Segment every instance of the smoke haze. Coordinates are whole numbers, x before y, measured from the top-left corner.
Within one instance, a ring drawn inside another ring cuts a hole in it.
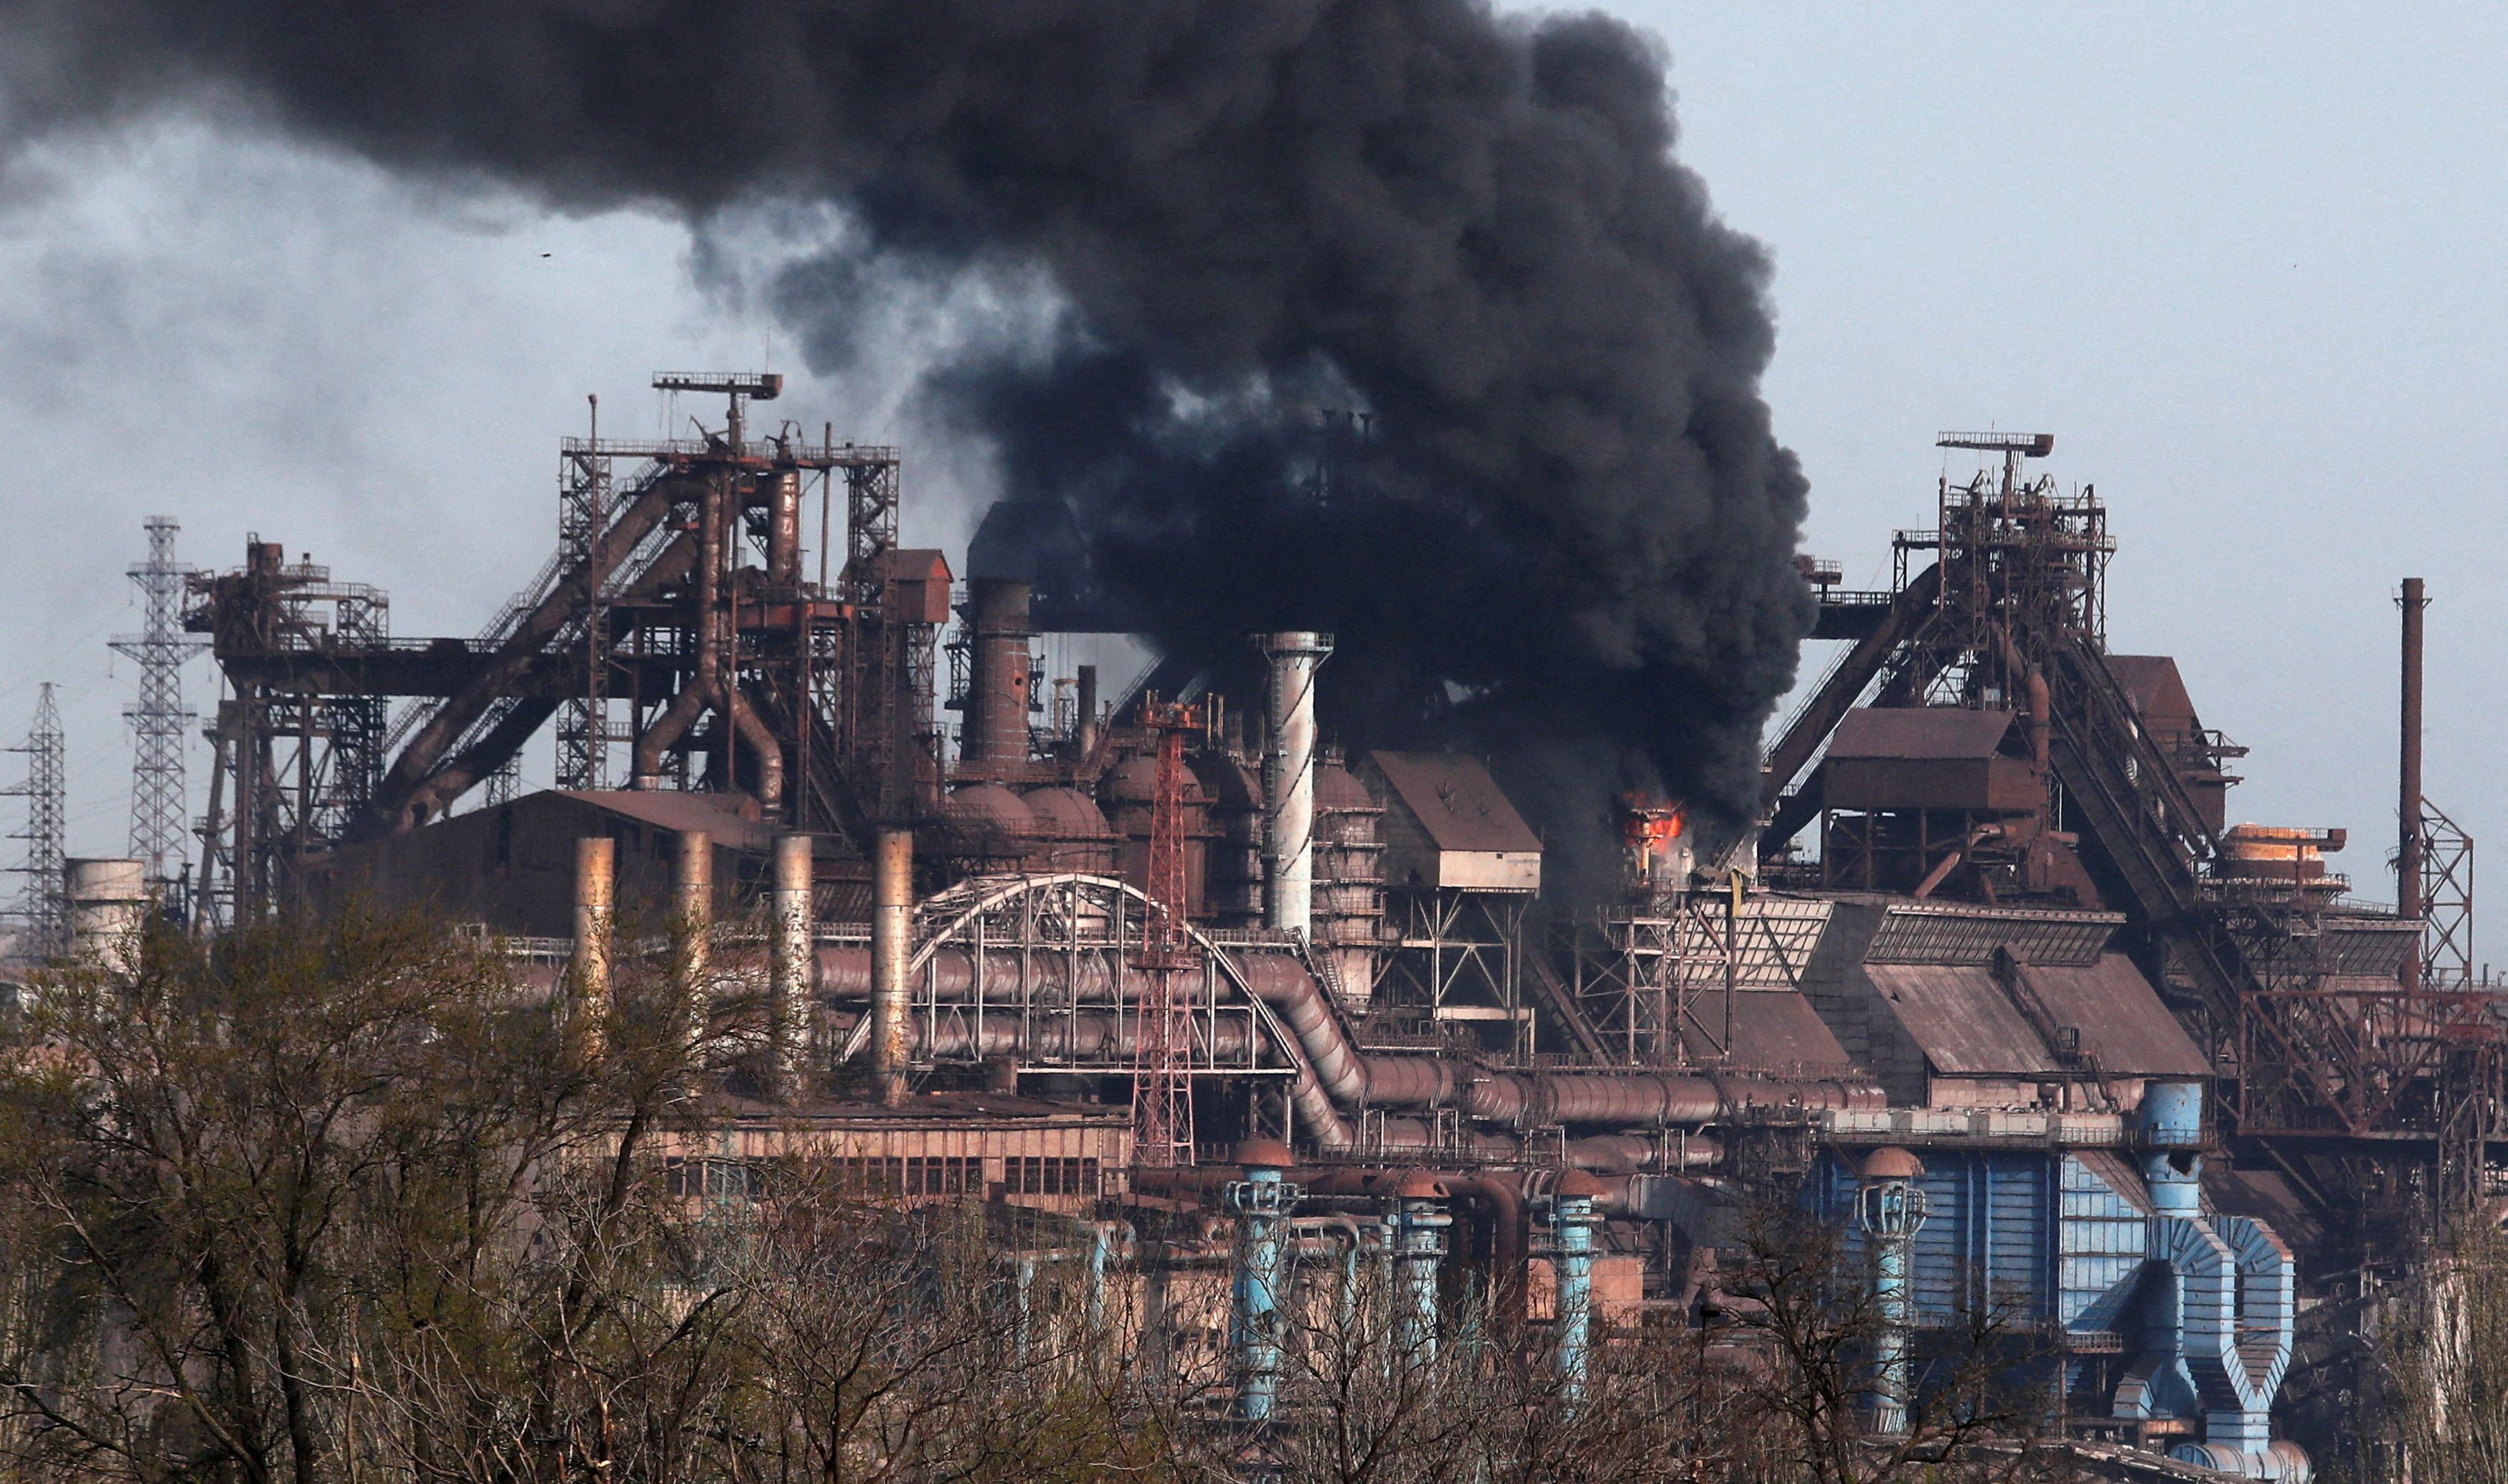
[[[1051,309],[960,341],[919,391],[926,416],[994,448],[1003,490],[975,561],[1122,604],[1172,649],[1231,662],[1254,628],[1332,629],[1343,646],[1324,675],[1326,718],[1353,745],[1465,736],[1553,778],[1534,806],[1558,835],[1598,821],[1608,791],[1658,781],[1731,821],[1754,803],[1758,726],[1790,680],[1810,599],[1790,566],[1806,489],[1757,390],[1772,345],[1764,253],[1714,219],[1703,186],[1678,163],[1662,55],[1641,33],[1596,15],[1515,20],[1464,0],[1174,0],[1137,4],[903,0],[829,5],[586,0],[401,8],[122,0],[0,0],[0,128],[8,145],[181,108],[325,141],[455,189],[483,180],[574,210],[653,206],[704,228],[763,199],[832,203],[844,225],[815,258],[783,270],[769,293],[823,373],[863,357],[877,304],[977,279],[1022,287]],[[1322,431],[1321,409],[1365,415]]]

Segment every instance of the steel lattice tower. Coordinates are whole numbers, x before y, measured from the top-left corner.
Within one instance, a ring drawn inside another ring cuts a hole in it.
[[[26,933],[19,945],[19,957],[38,959],[58,954],[66,948],[64,738],[52,683],[43,683],[34,720],[25,744],[9,750],[26,753],[30,760],[26,780],[0,793],[28,799],[26,826],[10,837],[28,841],[24,865],[13,869],[26,878],[18,913]]]
[[[1185,799],[1189,777],[1183,758],[1187,734],[1204,726],[1200,708],[1144,697],[1138,719],[1158,737],[1148,872],[1148,905],[1136,965],[1142,972],[1143,989],[1137,1014],[1133,1104],[1135,1164],[1169,1169],[1194,1164],[1195,1133],[1191,1088],[1193,1041],[1191,970],[1199,966],[1188,921]]]
[[[147,561],[128,570],[144,602],[145,626],[139,633],[115,636],[110,647],[140,666],[139,690],[135,703],[123,711],[133,733],[133,761],[129,854],[145,863],[150,880],[164,884],[177,878],[187,860],[188,819],[184,745],[197,714],[184,708],[181,692],[181,666],[206,643],[203,637],[183,633],[181,607],[187,578],[193,569],[174,561],[174,541],[179,525],[171,517],[154,516],[144,522],[150,544]]]

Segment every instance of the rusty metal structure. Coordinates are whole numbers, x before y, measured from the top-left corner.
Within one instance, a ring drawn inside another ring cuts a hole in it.
[[[1156,737],[1152,810],[1147,856],[1147,914],[1133,964],[1142,971],[1142,995],[1135,1012],[1137,1029],[1132,1096],[1135,1161],[1144,1167],[1166,1168],[1192,1163],[1195,1144],[1191,1080],[1192,1034],[1190,995],[1180,993],[1182,977],[1198,965],[1190,928],[1185,848],[1186,740],[1204,725],[1198,708],[1144,695],[1138,708],[1140,724]],[[1006,665],[1018,678],[1011,688],[1014,697],[1026,695],[1024,663]]]
[[[1932,525],[1896,532],[1889,589],[1847,591],[1833,563],[1800,563],[1836,659],[1768,749],[1759,830],[1702,840],[1677,798],[1626,799],[1617,887],[1570,901],[1485,760],[1458,751],[1341,753],[1326,733],[1332,634],[1254,633],[1262,692],[1233,706],[1223,679],[1164,661],[1101,702],[1095,667],[1050,675],[1039,637],[1108,627],[1085,602],[990,572],[957,584],[941,552],[901,548],[898,452],[750,424],[783,387],[769,375],[667,375],[656,387],[723,399],[721,420],[685,442],[614,443],[593,426],[561,446],[558,547],[536,577],[474,638],[391,638],[383,596],[255,539],[241,570],[193,578],[188,625],[210,635],[223,676],[204,887],[234,917],[318,907],[355,892],[433,904],[504,938],[550,978],[633,955],[581,940],[661,902],[707,1016],[755,999],[775,1009],[725,1083],[725,1131],[823,1126],[885,1195],[1004,1198],[1189,1235],[1240,1162],[1295,1234],[1299,1200],[1387,1202],[1377,1240],[1396,1247],[1446,1229],[1511,1306],[1545,1261],[1553,1283],[1609,1283],[1619,1316],[1692,1322],[1741,1189],[1790,1181],[1818,1211],[1864,1210],[1871,1170],[1929,1213],[1906,1250],[1908,1347],[1949,1324],[1946,1284],[2014,1285],[2056,1362],[2043,1379],[2076,1430],[2294,1479],[2305,1469],[2269,1416],[2302,1331],[2290,1285],[2429,1233],[2436,1217],[2499,1194],[2502,1019],[2470,968],[2471,845],[2418,795],[2418,585],[2407,587],[2400,904],[2372,908],[2325,864],[2342,832],[2231,822],[2239,747],[2201,721],[2173,660],[2111,650],[2104,592],[2117,542],[2098,492],[2038,474],[2047,435],[1945,434],[1989,466],[1936,488]],[[553,733],[559,788],[468,806],[541,730]],[[2140,1320],[2155,1266],[2235,1311]],[[611,842],[596,913],[572,864],[591,838]],[[2309,1232],[2297,1259],[2273,1227]]]
[[[393,638],[385,596],[254,538],[243,568],[193,577],[186,626],[208,635],[230,692],[217,714],[210,895],[245,917],[300,897],[304,873],[340,846],[423,827],[505,769],[526,742],[562,711],[558,773],[563,786],[598,789],[622,774],[639,789],[700,787],[750,792],[767,814],[801,826],[862,832],[880,819],[911,817],[937,800],[940,765],[930,699],[936,628],[945,620],[949,578],[937,554],[897,548],[899,454],[890,448],[811,440],[793,423],[755,437],[752,410],[781,392],[778,376],[660,374],[657,389],[725,398],[723,420],[689,439],[639,442],[585,436],[561,443],[560,545],[541,570],[475,637]],[[804,524],[815,492],[824,539],[837,490],[842,490],[844,564],[833,576],[804,572]]]
[[[1762,855],[1779,865],[1804,826],[1821,817],[1821,884],[2019,902],[2095,903],[2124,909],[2145,970],[2163,988],[2222,1076],[2224,1134],[2340,1204],[2357,1186],[2344,1165],[2402,1138],[2428,1154],[2498,1103],[2500,1025],[2490,997],[2472,989],[2451,927],[2424,928],[2424,862],[2451,862],[2436,878],[2461,901],[2470,857],[2432,841],[2418,787],[2420,584],[2406,585],[2402,902],[2396,915],[2360,911],[2319,862],[2341,834],[2228,826],[2224,799],[2240,749],[2197,721],[2169,662],[2108,651],[2103,573],[2116,545],[2093,489],[2066,493],[2025,470],[2053,448],[2046,435],[1944,435],[1940,446],[1999,453],[2002,468],[1938,488],[1936,527],[1897,533],[1895,589],[1886,595],[1824,594],[1823,632],[1855,640],[1769,753]],[[2422,972],[2422,932],[2448,947],[2449,968]]]

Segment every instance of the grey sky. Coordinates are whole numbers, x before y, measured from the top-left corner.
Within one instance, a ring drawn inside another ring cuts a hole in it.
[[[1939,428],[1991,424],[2058,434],[2051,473],[2099,486],[2122,541],[2110,601],[2114,646],[2177,654],[2206,720],[2254,748],[2232,816],[2352,829],[2347,867],[2366,895],[2390,896],[2394,581],[2411,572],[2431,579],[2431,795],[2482,837],[2508,802],[2481,735],[2482,706],[2502,680],[2488,411],[2501,384],[2508,103],[2498,83],[2508,19],[2492,10],[2423,11],[1715,7],[1634,1],[1612,7],[1665,35],[1684,145],[1727,218],[1772,249],[1780,337],[1768,396],[1814,484],[1808,546],[1861,579],[1884,572],[1890,527],[1928,522]],[[510,200],[418,193],[352,162],[166,125],[130,139],[57,149],[0,190],[0,433],[13,452],[0,480],[11,538],[0,612],[0,737],[21,729],[40,678],[62,682],[71,731],[72,850],[119,851],[129,785],[118,710],[131,688],[103,639],[135,622],[123,576],[149,512],[178,515],[190,561],[230,566],[248,529],[391,591],[398,633],[469,633],[538,565],[554,533],[554,438],[580,425],[585,391],[603,394],[605,427],[649,432],[662,413],[644,379],[660,366],[800,366],[789,338],[734,292],[695,284],[684,231],[634,215],[551,220]],[[870,339],[894,348],[843,386],[797,380],[778,412],[908,447],[909,539],[959,546],[980,494],[981,467],[915,438],[894,398],[922,343],[985,306],[892,306]],[[730,243],[733,262],[776,256],[772,235]]]

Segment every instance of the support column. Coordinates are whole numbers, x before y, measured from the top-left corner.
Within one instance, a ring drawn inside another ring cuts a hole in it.
[[[1913,1237],[1926,1219],[1926,1195],[1914,1182],[1924,1174],[1920,1162],[1907,1150],[1892,1147],[1875,1150],[1864,1162],[1857,1211],[1859,1223],[1874,1249],[1876,1316],[1872,1345],[1872,1388],[1867,1400],[1870,1431],[1883,1436],[1903,1435],[1908,1430],[1911,1394],[1910,1344],[1914,1314],[1910,1254]]]
[[[1404,1176],[1395,1190],[1393,1256],[1395,1267],[1395,1335],[1401,1358],[1407,1363],[1424,1363],[1434,1358],[1439,1341],[1439,1273],[1445,1253],[1446,1233],[1454,1217],[1444,1209],[1447,1187],[1422,1171]]]
[[[691,830],[679,832],[674,871],[673,931],[675,939],[675,976],[685,1005],[691,1044],[700,1043],[710,1028],[710,956],[713,922],[713,843],[708,831]]]
[[[1594,1203],[1604,1189],[1600,1181],[1582,1171],[1570,1170],[1559,1176],[1552,1201],[1556,1272],[1556,1360],[1565,1403],[1572,1408],[1583,1399],[1589,1379],[1592,1314],[1593,1235],[1598,1221]]]
[[[814,938],[812,843],[810,836],[793,834],[775,839],[774,867],[770,1025],[771,1073],[778,1098],[792,1102],[802,1090],[809,1059],[812,1022],[810,972]]]
[[[612,1001],[612,936],[614,925],[615,842],[609,837],[583,837],[576,840],[574,858],[574,942],[571,976],[571,992],[562,1007],[567,1037],[587,1059],[596,1058],[604,1051],[606,1023]]]
[[[1224,1187],[1223,1202],[1237,1219],[1230,1334],[1239,1420],[1252,1425],[1267,1424],[1273,1412],[1282,1355],[1278,1310],[1284,1266],[1286,1218],[1302,1194],[1298,1186],[1284,1181],[1281,1173],[1293,1163],[1290,1149],[1276,1140],[1253,1138],[1238,1147],[1244,1177]]]
[[[906,1099],[909,1046],[908,966],[911,953],[913,839],[911,830],[886,827],[876,835],[873,867],[871,1056],[880,1098],[886,1105],[899,1105]]]

